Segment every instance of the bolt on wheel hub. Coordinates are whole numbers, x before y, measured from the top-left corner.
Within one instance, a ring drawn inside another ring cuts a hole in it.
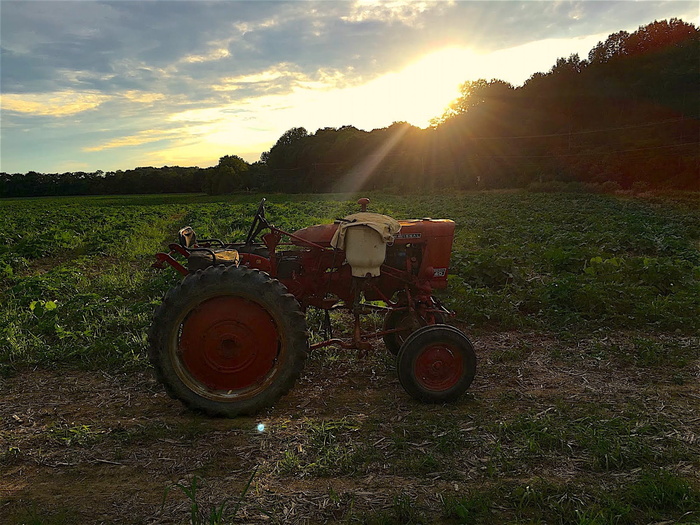
[[[446,390],[457,384],[463,373],[463,361],[460,353],[455,351],[447,345],[434,345],[426,348],[418,357],[415,364],[415,372],[417,381],[425,388],[432,390]]]

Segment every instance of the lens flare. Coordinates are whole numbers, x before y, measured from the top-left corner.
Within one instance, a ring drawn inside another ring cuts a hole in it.
[[[262,433],[265,429],[265,424],[263,423],[259,423],[257,426],[257,431]]]

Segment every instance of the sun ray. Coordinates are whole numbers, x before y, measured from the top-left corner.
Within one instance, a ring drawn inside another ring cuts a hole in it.
[[[411,126],[407,124],[394,126],[386,140],[371,154],[367,156],[348,172],[339,182],[336,191],[347,193],[356,193],[362,189],[375,172],[377,168],[381,163],[397,145]]]

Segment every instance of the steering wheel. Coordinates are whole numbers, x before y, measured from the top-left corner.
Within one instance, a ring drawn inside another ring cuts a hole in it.
[[[261,230],[265,227],[269,225],[265,217],[265,204],[266,200],[264,197],[260,202],[246,237],[245,240],[245,245],[252,244],[255,238]]]

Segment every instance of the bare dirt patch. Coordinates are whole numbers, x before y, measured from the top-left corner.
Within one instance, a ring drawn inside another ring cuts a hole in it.
[[[235,518],[245,523],[318,523],[340,521],[399,523],[408,516],[425,523],[459,523],[446,502],[481,489],[504,495],[506,503],[522,485],[571,486],[584,507],[606,488],[623,491],[649,465],[673,472],[699,486],[700,446],[700,364],[697,353],[698,341],[686,338],[658,339],[658,348],[679,348],[687,358],[679,364],[642,366],[629,354],[629,336],[570,341],[529,333],[490,333],[474,337],[480,366],[470,393],[454,405],[434,406],[417,404],[400,388],[391,359],[381,348],[363,360],[332,350],[320,351],[312,357],[298,386],[272,409],[255,418],[211,419],[186,411],[181,404],[168,398],[149,373],[114,374],[68,370],[32,370],[2,380],[0,395],[0,523],[187,523],[193,503],[175,483],[187,487],[197,478],[196,502],[205,515],[227,503],[229,514],[254,471],[253,481]],[[515,506],[491,500],[484,515],[497,521],[521,517]],[[685,513],[668,511],[668,518],[677,519]]]

